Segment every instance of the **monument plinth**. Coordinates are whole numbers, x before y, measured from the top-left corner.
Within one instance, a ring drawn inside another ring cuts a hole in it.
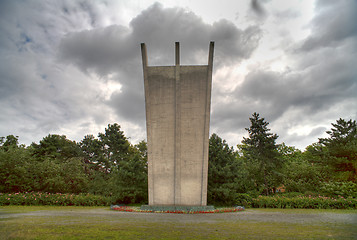
[[[210,111],[214,42],[210,42],[208,65],[180,66],[180,56],[179,43],[175,42],[175,56],[176,62],[175,66],[148,66],[148,61],[145,43],[141,44],[145,94],[147,136],[148,152],[148,182],[149,206],[207,206],[207,182]]]

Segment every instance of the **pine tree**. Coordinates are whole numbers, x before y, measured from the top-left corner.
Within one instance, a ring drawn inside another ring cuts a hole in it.
[[[328,165],[332,171],[335,180],[342,181],[350,181],[357,182],[357,125],[356,121],[351,119],[348,122],[341,118],[335,122],[336,124],[332,123],[333,128],[329,131],[325,132],[330,135],[328,138],[320,138],[319,143],[326,147],[328,155],[323,156],[324,163]]]
[[[269,190],[274,188],[279,184],[278,182],[280,174],[279,172],[282,166],[282,160],[278,151],[277,150],[278,146],[275,142],[278,137],[278,135],[270,133],[267,127],[269,123],[264,120],[264,118],[260,118],[259,113],[253,113],[252,117],[250,118],[251,126],[245,129],[250,133],[248,138],[243,138],[242,145],[244,156],[249,163],[258,167],[258,171],[255,176],[257,185],[264,185],[265,190],[267,195],[269,195]]]
[[[236,194],[239,189],[240,185],[239,173],[239,164],[236,159],[236,153],[233,148],[228,145],[225,140],[221,139],[217,134],[212,134],[209,140],[209,156],[208,179],[208,201],[211,203],[230,204],[234,204]]]

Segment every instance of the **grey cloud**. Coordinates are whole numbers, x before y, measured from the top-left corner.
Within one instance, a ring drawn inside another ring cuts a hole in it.
[[[328,129],[325,127],[316,127],[311,130],[311,131],[307,133],[301,132],[299,133],[287,134],[286,131],[281,131],[282,135],[279,137],[284,139],[284,142],[288,142],[293,145],[303,150],[303,149],[307,146],[301,143],[307,142],[311,144],[315,142],[317,142],[319,137],[323,136]]]
[[[88,30],[69,34],[60,44],[58,53],[61,60],[66,61],[78,66],[84,71],[91,69],[102,76],[112,72],[125,69],[125,64],[133,59],[134,55],[135,44],[138,49],[138,46],[126,36],[131,33],[128,28],[121,26],[114,25],[109,27],[92,30]]]
[[[73,10],[80,3],[71,1],[52,2],[43,0],[41,4],[35,1],[0,1],[0,8],[0,91],[0,104],[1,114],[0,135],[5,136],[9,134],[19,135],[27,144],[40,139],[49,133],[58,132],[70,125],[74,125],[83,118],[89,119],[97,114],[92,107],[101,103],[94,97],[98,91],[92,87],[87,77],[76,69],[69,67],[65,67],[54,60],[53,55],[60,38],[65,32],[78,30],[88,26],[88,16],[80,14],[76,16],[71,13],[64,17],[60,10],[62,4]],[[101,106],[103,116],[106,107]],[[77,130],[70,130],[75,135]],[[87,97],[89,92],[91,96]]]
[[[307,68],[304,72],[294,72],[281,73],[262,71],[256,71],[248,74],[243,84],[237,90],[236,94],[241,97],[251,99],[259,100],[265,105],[270,104],[285,111],[290,107],[302,107],[311,112],[315,112],[334,104],[342,99],[350,98],[353,99],[357,98],[357,85],[355,77],[357,73],[353,67],[357,64],[356,60],[340,57],[335,54],[335,58],[325,59],[312,66]]]
[[[310,133],[305,134],[303,133],[299,133],[287,134],[286,131],[281,131],[282,134],[279,137],[279,142],[289,142],[290,144],[299,148],[302,150],[306,147],[303,143],[308,142],[311,144],[318,141],[318,138],[322,136],[325,132],[327,129],[324,127],[316,127],[311,130]],[[283,139],[283,141],[280,140]]]
[[[282,73],[258,69],[249,73],[241,84],[233,91],[226,93],[226,98],[219,98],[223,93],[218,93],[216,101],[213,105],[212,120],[212,124],[219,127],[223,132],[230,132],[234,129],[241,129],[248,126],[247,120],[253,112],[258,112],[264,117],[272,122],[287,118],[286,113],[299,111],[303,114],[293,119],[289,119],[289,123],[284,123],[286,129],[280,134],[286,139],[290,141],[295,137],[297,143],[300,136],[296,135],[288,136],[287,129],[302,120],[302,116],[310,115],[310,122],[320,123],[321,119],[318,117],[321,112],[325,112],[331,109],[340,113],[334,118],[344,117],[348,117],[357,113],[353,107],[349,109],[340,109],[340,107],[345,105],[346,101],[357,102],[357,84],[356,80],[357,72],[355,67],[357,63],[356,59],[344,58],[344,54],[338,55],[335,52],[335,58],[324,59],[324,61],[317,59],[314,65],[307,67],[303,70],[298,71],[295,70]],[[311,139],[316,135],[318,130],[305,137]],[[305,61],[304,57],[301,61]]]
[[[233,120],[224,120],[231,125],[224,128],[240,128],[242,123],[233,119],[246,114],[248,108],[252,112],[257,111],[272,121],[281,120],[290,112],[301,112],[310,116],[310,124],[319,124],[319,114],[330,110],[341,115],[336,115],[335,119],[357,115],[352,103],[357,101],[357,83],[356,79],[357,73],[357,60],[356,55],[357,45],[356,26],[354,18],[357,14],[356,2],[348,1],[318,1],[317,6],[318,15],[311,22],[312,32],[300,45],[299,51],[286,51],[287,56],[295,60],[295,65],[289,66],[290,70],[285,72],[274,72],[259,68],[252,71],[246,76],[242,84],[229,94],[230,103],[232,107],[219,109],[215,118],[217,122],[226,117]],[[244,109],[235,110],[233,106],[239,106]],[[293,121],[297,124],[300,118]],[[312,45],[312,39],[316,42]],[[288,137],[287,133],[282,135]],[[346,108],[347,103],[350,107]]]
[[[265,9],[264,8],[261,4],[259,0],[251,0],[251,7],[254,12],[260,17],[265,17],[266,13]]]
[[[298,11],[291,9],[285,9],[287,10],[279,11],[275,12],[274,15],[277,19],[279,21],[285,21],[296,18],[302,15]]]
[[[308,38],[304,41],[299,50],[302,51],[308,51],[316,49],[323,47],[336,47],[340,44],[338,42],[346,40],[350,38],[355,38],[357,34],[357,2],[348,0],[334,1],[325,1],[321,0],[317,2],[316,8],[317,14],[311,23],[312,33]]]
[[[226,20],[220,20],[212,24],[208,24],[195,14],[182,8],[165,8],[157,3],[143,11],[129,23],[129,27],[114,25],[103,28],[71,33],[62,40],[59,49],[59,58],[64,62],[74,64],[84,71],[93,71],[99,75],[114,74],[122,86],[122,91],[112,95],[108,104],[116,110],[118,115],[131,121],[142,122],[144,115],[136,113],[143,110],[144,96],[142,74],[140,43],[144,41],[147,45],[149,65],[174,65],[174,42],[179,41],[181,45],[181,64],[207,64],[209,41],[216,41],[215,58],[215,69],[238,62],[249,57],[258,45],[261,35],[261,31],[258,27],[252,26],[243,30],[239,29],[232,23]]]
[[[280,136],[279,140],[292,144],[312,143],[324,132],[326,125],[340,118],[356,117],[357,89],[356,26],[356,1],[318,1],[316,7],[317,14],[309,26],[311,30],[310,36],[294,46],[294,51],[287,46],[286,57],[291,64],[287,72],[275,72],[257,67],[249,73],[236,89],[223,92],[219,85],[227,78],[231,79],[236,73],[222,73],[236,64],[249,58],[258,46],[263,31],[255,25],[242,30],[228,20],[218,20],[210,25],[190,11],[180,8],[165,8],[159,4],[155,4],[140,13],[126,26],[118,25],[106,26],[112,18],[119,19],[120,13],[111,14],[104,2],[62,1],[42,1],[40,5],[35,1],[0,1],[0,110],[0,136],[11,134],[19,135],[21,142],[25,134],[28,143],[40,139],[49,133],[57,132],[77,140],[89,133],[96,135],[110,121],[114,119],[123,125],[127,119],[130,131],[125,130],[127,135],[144,136],[144,96],[140,46],[141,41],[147,44],[150,65],[174,65],[174,41],[181,41],[181,64],[207,64],[208,46],[210,40],[216,41],[214,68],[217,74],[213,84],[211,127],[224,137],[241,135],[250,124],[249,118],[253,112],[258,112],[271,123],[272,131]],[[121,89],[110,96],[103,96],[106,81],[114,79],[122,85]],[[283,12],[272,12],[275,16],[288,20],[296,16],[293,10]],[[311,133],[291,131],[297,126],[310,126]],[[226,139],[235,145],[239,140]],[[267,7],[266,1],[256,2]],[[222,66],[228,67],[220,72]],[[56,51],[58,58],[54,60]],[[250,12],[252,19],[255,14]]]
[[[63,60],[67,60],[76,64],[82,68],[93,68],[95,71],[104,73],[117,70],[121,64],[125,64],[133,60],[139,61],[137,49],[139,49],[139,43],[144,42],[147,44],[149,53],[149,64],[156,65],[164,65],[168,62],[173,64],[173,43],[180,40],[182,47],[182,63],[187,62],[191,64],[206,64],[207,60],[208,43],[212,40],[216,41],[217,48],[215,56],[219,58],[221,63],[233,61],[239,61],[250,56],[257,46],[262,33],[259,28],[253,26],[243,30],[239,29],[231,22],[224,20],[220,20],[212,25],[204,23],[202,19],[197,16],[193,13],[180,8],[163,8],[161,4],[156,3],[144,11],[131,21],[129,28],[117,25],[110,26],[105,28],[73,33],[63,39],[60,48],[60,56]]]
[[[122,92],[113,93],[108,104],[116,110],[119,116],[125,116],[126,119],[132,123],[134,123],[143,126],[145,125],[145,110],[144,99],[142,93],[145,90],[142,88],[139,89],[135,88],[130,88],[126,87]]]
[[[309,134],[310,137],[316,137],[320,136],[328,130],[324,127],[316,127],[318,128],[314,128]]]
[[[265,3],[269,1],[270,0],[251,0],[250,3],[250,8],[245,17],[247,20],[248,21],[252,21],[256,23],[261,24],[270,16],[263,5]]]
[[[217,102],[212,106],[211,121],[211,127],[213,126],[221,132],[224,133],[235,132],[244,128],[249,127],[249,118],[254,111],[261,113],[261,109],[257,109],[252,103],[236,99],[228,103],[221,103]]]
[[[32,51],[33,53],[52,54],[60,38],[66,33],[72,31],[77,31],[91,26],[91,14],[88,14],[89,7],[86,8],[87,3],[82,3],[78,1],[41,1],[41,3],[37,1],[1,1],[0,6],[1,15],[0,30],[2,33],[0,40],[1,51],[6,51],[16,49],[20,52]],[[62,9],[68,9],[67,13]]]

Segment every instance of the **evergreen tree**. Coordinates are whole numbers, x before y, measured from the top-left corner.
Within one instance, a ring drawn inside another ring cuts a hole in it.
[[[143,203],[147,202],[148,197],[147,166],[147,162],[141,157],[139,152],[135,151],[127,161],[123,161],[115,172],[115,185],[119,191],[116,191],[115,197],[116,202],[125,203]]]
[[[277,150],[278,146],[275,142],[279,135],[274,134],[268,132],[271,130],[266,127],[270,124],[263,119],[265,118],[260,118],[259,113],[254,113],[250,119],[251,125],[249,128],[246,128],[249,134],[248,138],[243,138],[242,145],[244,156],[249,163],[257,168],[255,175],[257,187],[264,186],[267,195],[269,195],[269,190],[273,189],[279,185],[279,180],[281,180],[281,176],[280,172],[282,165],[282,160],[278,151]]]
[[[318,142],[327,148],[327,154],[321,155],[324,161],[330,168],[337,181],[350,181],[357,182],[357,124],[355,120],[353,122],[350,118],[349,122],[341,118],[335,122],[337,123],[332,123],[333,128],[331,128],[331,131],[326,131],[326,133],[330,135],[328,138],[320,138]]]
[[[101,141],[97,139],[92,135],[86,135],[83,140],[79,143],[80,148],[81,148],[86,168],[86,172],[90,175],[92,171],[96,171],[105,173],[109,173],[110,168],[109,161],[106,157],[104,151],[104,145]]]
[[[130,159],[130,143],[117,123],[112,124],[108,124],[108,126],[105,130],[105,133],[98,133],[98,139],[91,135],[85,136],[83,140],[79,144],[83,152],[85,158],[85,162],[89,164],[91,169],[97,170],[108,174],[115,168],[117,168],[120,164],[122,162]]]
[[[129,152],[130,144],[128,140],[125,136],[123,131],[121,131],[120,126],[116,123],[112,124],[108,124],[108,128],[105,129],[105,133],[99,133],[98,135],[99,141],[101,141],[103,149],[105,155],[108,160],[109,169],[111,170],[112,167],[116,167],[120,165],[120,162],[128,160],[130,159]]]
[[[115,187],[120,191],[115,191],[114,200],[118,203],[146,203],[148,199],[148,185],[147,146],[144,140],[133,146],[131,144],[128,150],[129,154],[125,161],[121,161],[121,162],[117,169],[113,172]]]
[[[208,202],[217,204],[234,204],[236,193],[240,191],[240,188],[242,184],[240,172],[241,168],[236,158],[236,153],[233,148],[228,145],[225,140],[223,140],[216,134],[212,134],[209,140],[209,155],[208,178]]]

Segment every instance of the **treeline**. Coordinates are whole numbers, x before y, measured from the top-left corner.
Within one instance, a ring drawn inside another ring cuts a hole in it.
[[[218,205],[229,205],[241,202],[247,202],[260,195],[270,195],[279,192],[291,196],[302,194],[314,196],[337,196],[357,198],[357,128],[356,121],[339,119],[328,132],[329,137],[320,139],[317,143],[312,144],[302,151],[284,144],[276,144],[278,136],[270,132],[267,122],[255,112],[250,119],[251,125],[247,130],[249,135],[235,150],[216,134],[211,135],[209,142],[208,203]],[[147,149],[145,140],[135,145],[129,142],[118,124],[109,124],[104,133],[99,133],[97,137],[90,135],[85,136],[81,142],[72,141],[63,136],[50,134],[42,139],[39,143],[33,143],[27,147],[18,144],[18,137],[11,135],[0,139],[0,193],[34,192],[61,193],[87,193],[111,197],[113,203],[146,203],[148,198],[147,193]]]
[[[281,144],[275,144],[278,136],[270,132],[267,122],[255,112],[250,119],[251,125],[247,130],[249,135],[237,147],[237,151],[228,145],[225,141],[215,134],[211,135],[209,152],[208,195],[209,202],[217,204],[234,204],[240,202],[248,202],[259,195],[269,195],[283,192],[288,196],[317,196],[322,195],[332,197],[348,197],[357,198],[357,126],[356,121],[339,119],[328,132],[329,137],[319,139],[319,141],[307,147],[305,151]]]
[[[77,193],[87,193],[112,197],[113,202],[127,203],[134,202],[138,203],[147,201],[147,162],[146,143],[142,141],[136,145],[131,145],[118,124],[109,124],[104,133],[99,133],[97,138],[90,134],[86,136],[79,142],[71,141],[64,136],[51,134],[45,137],[38,143],[33,143],[27,147],[18,144],[18,137],[11,135],[1,139],[0,156],[0,192],[4,193],[17,192]]]

